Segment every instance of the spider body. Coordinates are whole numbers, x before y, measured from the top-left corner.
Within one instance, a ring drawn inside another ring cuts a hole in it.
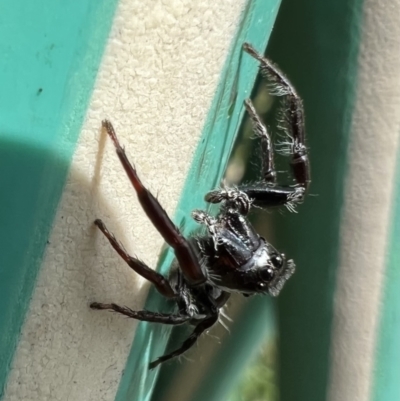
[[[221,204],[219,212],[215,218],[204,211],[196,210],[192,212],[192,217],[206,228],[207,233],[186,239],[172,222],[155,197],[142,184],[133,165],[129,161],[109,121],[103,121],[103,126],[114,143],[117,154],[137,194],[144,211],[167,243],[174,249],[176,260],[169,276],[165,277],[148,267],[140,260],[129,255],[99,218],[95,223],[116,251],[134,271],[150,281],[162,295],[176,303],[177,313],[168,314],[145,311],[134,311],[124,306],[94,302],[90,305],[92,309],[111,310],[139,320],[174,325],[188,323],[194,326],[193,332],[178,349],[151,362],[149,368],[153,368],[170,359],[180,355],[190,348],[201,334],[217,322],[222,309],[233,291],[248,296],[259,293],[277,296],[285,283],[295,271],[295,264],[258,234],[247,218],[252,205],[260,207],[274,207],[283,205],[293,212],[297,203],[302,202],[310,182],[309,166],[304,137],[304,120],[302,103],[294,88],[283,73],[267,59],[258,54],[249,44],[244,44],[244,50],[260,62],[260,72],[273,85],[270,93],[283,97],[285,101],[283,110],[286,141],[280,144],[283,152],[291,157],[291,165],[295,185],[277,186],[272,142],[265,126],[257,114],[250,100],[245,100],[245,107],[252,121],[255,134],[260,138],[262,159],[262,180],[258,183],[232,188],[223,187],[206,194],[205,201]]]

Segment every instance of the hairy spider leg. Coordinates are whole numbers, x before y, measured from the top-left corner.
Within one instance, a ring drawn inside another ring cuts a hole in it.
[[[113,234],[109,231],[101,219],[95,220],[95,224],[101,231],[105,236],[115,250],[122,258],[135,272],[143,277],[149,281],[155,286],[159,293],[168,298],[174,298],[177,296],[171,286],[167,279],[162,275],[150,268],[138,259],[131,256],[125,251],[122,245],[118,242]]]
[[[230,205],[234,207],[243,215],[247,214],[252,204],[261,207],[272,207],[284,205],[291,211],[295,211],[296,204],[302,201],[310,182],[309,160],[305,143],[304,114],[302,102],[295,89],[285,75],[272,63],[267,59],[263,57],[249,44],[245,43],[242,48],[260,63],[261,75],[273,84],[271,94],[285,97],[286,105],[283,110],[283,114],[285,126],[285,131],[290,141],[283,144],[289,147],[288,152],[293,158],[290,163],[296,186],[286,186],[276,185],[276,171],[274,165],[274,156],[272,142],[265,125],[257,113],[250,99],[245,100],[245,107],[252,121],[254,133],[261,139],[262,165],[262,178],[260,182],[241,185],[237,188],[230,189],[225,187],[210,192],[205,196],[205,200],[212,203],[219,203],[223,202],[226,206]]]
[[[235,187],[231,188],[226,187],[223,183],[221,188],[211,191],[206,194],[204,198],[207,202],[216,204],[223,202],[227,210],[229,207],[233,207],[243,215],[247,215],[250,210],[251,204],[252,202],[248,195],[244,192]]]
[[[307,191],[310,181],[310,172],[308,154],[305,144],[304,111],[302,101],[296,90],[289,80],[279,68],[266,58],[261,55],[249,44],[245,43],[242,47],[247,53],[260,62],[260,69],[261,75],[275,85],[272,94],[279,96],[285,96],[287,100],[288,109],[285,108],[284,115],[287,125],[288,132],[293,141],[291,152],[292,152],[292,158],[291,165],[293,174],[297,183]]]
[[[253,130],[257,136],[261,138],[262,175],[263,179],[259,182],[241,185],[238,190],[246,195],[251,202],[260,207],[271,207],[285,205],[291,210],[294,210],[294,203],[298,202],[303,197],[304,191],[304,187],[276,186],[276,172],[274,166],[272,142],[265,126],[262,122],[253,105],[250,99],[246,99],[244,104],[253,124]],[[225,201],[231,201],[227,197]]]
[[[261,139],[262,161],[262,169],[263,181],[269,183],[275,183],[277,174],[275,170],[273,154],[273,147],[271,139],[266,127],[261,120],[257,113],[251,100],[247,98],[244,103],[253,125],[253,132]]]
[[[196,342],[199,337],[200,337],[202,333],[214,325],[218,320],[219,314],[217,313],[201,321],[195,328],[191,335],[182,343],[181,347],[170,353],[160,357],[154,361],[149,364],[149,369],[153,369],[162,363],[168,360],[178,356],[182,354],[192,347]]]
[[[100,310],[110,310],[141,321],[160,323],[170,325],[180,325],[185,323],[191,320],[189,316],[174,314],[169,314],[157,313],[144,310],[142,311],[135,311],[125,306],[120,306],[113,303],[110,304],[94,302],[89,306],[93,309]]]
[[[141,206],[152,223],[170,247],[174,249],[176,257],[183,273],[188,282],[193,286],[202,284],[207,281],[194,251],[190,246],[187,240],[179,231],[155,197],[151,193],[141,182],[134,167],[129,161],[124,151],[119,142],[112,124],[108,120],[104,120],[102,124],[115,145],[116,152],[137,194]]]
[[[252,204],[261,207],[271,207],[285,205],[289,210],[294,211],[295,203],[302,200],[305,191],[304,187],[300,186],[293,187],[289,186],[277,186],[275,182],[276,180],[276,174],[273,157],[273,148],[271,140],[265,126],[261,120],[249,99],[245,101],[245,108],[249,113],[253,123],[253,129],[257,136],[261,137],[262,169],[263,179],[259,182],[241,185],[238,187],[229,188],[224,185],[220,188],[209,192],[205,195],[205,201],[212,203],[223,203],[225,209],[233,208],[243,215],[247,215],[250,210]]]
[[[285,130],[290,141],[287,143],[292,159],[290,163],[293,175],[296,182],[296,186],[286,186],[276,185],[275,180],[276,174],[273,161],[273,146],[265,127],[250,100],[245,100],[245,106],[252,120],[254,133],[261,137],[261,149],[263,156],[263,181],[240,186],[239,190],[247,195],[255,206],[270,207],[284,205],[291,211],[295,211],[296,204],[302,201],[310,183],[309,160],[305,144],[304,113],[302,102],[295,89],[285,75],[272,63],[267,59],[263,57],[250,45],[246,43],[242,46],[246,52],[260,62],[260,69],[262,76],[268,79],[273,85],[271,94],[285,97],[287,106],[283,110]]]

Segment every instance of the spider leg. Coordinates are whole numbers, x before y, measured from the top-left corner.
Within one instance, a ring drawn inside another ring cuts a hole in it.
[[[170,353],[165,355],[158,358],[154,361],[149,364],[149,370],[153,369],[162,363],[173,358],[178,356],[182,354],[192,347],[196,342],[202,333],[215,324],[218,320],[218,313],[217,313],[203,320],[197,325],[192,333],[183,343],[181,347]]]
[[[300,183],[295,187],[287,186],[276,186],[276,172],[274,164],[274,158],[272,142],[266,127],[257,113],[250,99],[245,100],[245,101],[245,107],[253,123],[253,130],[257,136],[261,138],[262,165],[262,175],[263,179],[259,182],[246,185],[242,185],[238,188],[228,188],[224,186],[220,189],[215,190],[206,194],[205,200],[211,203],[219,203],[224,202],[226,210],[232,207],[244,215],[248,213],[252,204],[263,207],[270,207],[284,205],[290,210],[294,212],[296,203],[302,202],[306,188]]]
[[[226,209],[233,208],[239,211],[243,215],[248,214],[252,202],[249,196],[244,192],[235,187],[229,188],[223,184],[222,184],[221,188],[208,192],[205,196],[205,200],[210,203],[218,203],[225,202]]]
[[[159,293],[168,298],[175,298],[176,295],[168,281],[165,277],[147,266],[143,262],[138,259],[131,256],[126,252],[122,246],[116,239],[114,235],[109,231],[101,219],[95,220],[95,224],[101,231],[106,237],[112,246],[115,250],[125,261],[134,271],[149,281],[155,286]]]
[[[292,155],[291,165],[293,174],[297,184],[307,190],[310,182],[309,162],[307,150],[305,143],[304,112],[302,101],[296,90],[289,80],[282,71],[270,61],[261,55],[249,44],[245,43],[243,47],[247,53],[260,62],[260,71],[263,77],[267,78],[273,85],[273,89],[270,94],[281,96],[285,96],[286,100],[287,108],[284,109],[285,127],[289,136],[292,140],[290,152]]]
[[[261,146],[263,158],[262,159],[262,169],[263,181],[269,183],[276,183],[276,173],[274,165],[273,152],[273,147],[271,139],[269,135],[266,127],[263,123],[261,119],[258,115],[251,100],[246,98],[245,102],[245,107],[251,119],[253,127],[253,131],[261,140]]]
[[[94,302],[90,304],[90,309],[101,310],[110,310],[138,320],[143,321],[159,323],[171,325],[180,325],[185,323],[191,320],[189,316],[173,314],[169,314],[157,313],[144,310],[140,311],[135,311],[125,306],[120,306],[113,303],[110,304]]]
[[[237,190],[247,196],[251,203],[261,207],[271,207],[285,205],[291,211],[295,211],[295,206],[303,200],[306,188],[298,183],[298,186],[277,186],[275,182],[276,180],[276,172],[274,167],[272,142],[265,127],[250,100],[245,100],[245,106],[253,123],[253,129],[257,136],[261,137],[261,146],[263,165],[262,169],[263,179],[257,183],[245,184],[240,186]]]
[[[276,172],[274,168],[272,142],[263,123],[249,100],[245,100],[245,106],[253,123],[253,130],[261,139],[261,148],[263,155],[263,179],[259,182],[240,186],[239,191],[247,195],[254,205],[262,207],[271,207],[284,205],[291,211],[295,211],[296,204],[302,202],[310,183],[309,163],[307,149],[305,145],[304,114],[302,102],[294,87],[283,73],[272,63],[261,55],[250,45],[245,43],[243,47],[246,52],[260,62],[260,70],[263,77],[267,78],[272,85],[271,94],[285,97],[285,105],[283,109],[284,129],[289,141],[281,145],[288,147],[287,153],[291,155],[291,169],[296,182],[295,186],[284,186],[276,185]]]
[[[206,279],[198,260],[194,251],[190,246],[186,238],[184,238],[157,200],[151,193],[142,183],[138,176],[135,168],[129,161],[124,151],[119,142],[112,124],[107,119],[102,123],[115,146],[116,152],[137,194],[141,206],[152,223],[170,247],[174,249],[176,257],[186,278],[191,285],[198,285],[204,283]]]

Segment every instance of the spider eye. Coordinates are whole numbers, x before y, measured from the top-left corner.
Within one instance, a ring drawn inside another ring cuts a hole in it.
[[[272,255],[270,259],[274,267],[278,268],[278,269],[282,267],[284,259],[284,254],[278,255],[280,254],[275,254],[277,255]]]
[[[274,272],[272,268],[269,267],[264,269],[260,272],[261,279],[265,282],[270,282],[274,277]],[[264,284],[264,285],[266,284],[262,283],[260,284]]]

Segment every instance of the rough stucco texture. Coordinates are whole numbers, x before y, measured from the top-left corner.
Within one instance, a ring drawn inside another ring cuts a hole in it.
[[[122,0],[119,5],[86,119],[54,225],[49,244],[17,350],[5,395],[5,400],[75,400],[113,400],[134,334],[136,322],[105,312],[93,312],[87,307],[90,301],[114,301],[139,310],[143,305],[148,288],[141,279],[127,268],[92,224],[95,217],[101,217],[129,251],[154,267],[163,241],[143,214],[109,141],[100,129],[102,119],[109,118],[114,124],[120,138],[144,182],[156,194],[168,213],[172,216],[190,164],[193,153],[218,82],[219,75],[239,19],[243,1],[207,2]]]

